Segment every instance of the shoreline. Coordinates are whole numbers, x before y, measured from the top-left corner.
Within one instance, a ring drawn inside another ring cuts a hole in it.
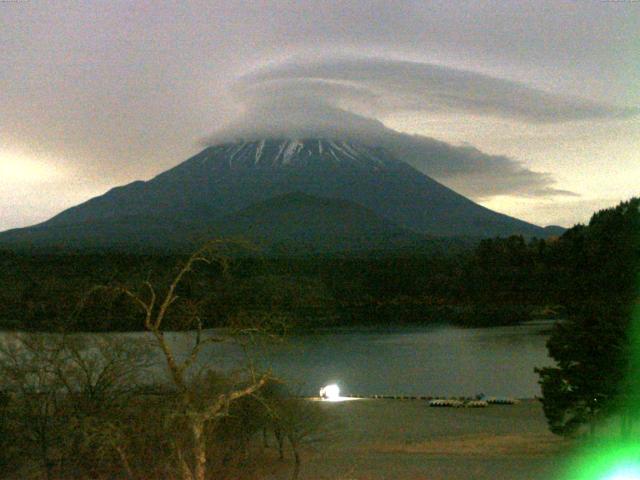
[[[535,399],[522,400],[519,404],[504,406],[498,405],[487,408],[430,408],[423,402],[379,399],[374,401],[319,402],[331,419],[322,438],[306,447],[300,476],[301,480],[347,479],[352,480],[385,480],[391,478],[401,480],[469,480],[510,480],[514,479],[543,480],[557,478],[573,448],[573,443],[549,433],[539,401]],[[288,471],[269,478],[286,479]]]

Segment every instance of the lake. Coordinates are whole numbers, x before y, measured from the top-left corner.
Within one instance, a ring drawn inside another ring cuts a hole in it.
[[[512,396],[520,398],[532,398],[540,393],[534,368],[552,364],[545,345],[552,322],[544,321],[517,326],[482,328],[461,328],[443,325],[427,327],[377,328],[354,328],[343,330],[292,336],[285,345],[270,346],[266,354],[261,356],[261,363],[272,368],[274,373],[294,386],[294,390],[306,395],[315,395],[321,386],[337,382],[343,394],[370,395],[471,396],[481,393],[491,396]],[[202,352],[204,362],[227,363],[234,356],[229,347],[216,346]],[[186,341],[184,334],[172,334],[172,340],[178,345]]]
[[[540,394],[534,367],[551,365],[545,345],[552,322],[544,321],[515,326],[484,328],[462,328],[444,325],[423,327],[371,328],[360,327],[289,336],[286,343],[267,346],[254,351],[253,358],[291,385],[294,392],[304,395],[316,395],[321,386],[331,383],[338,383],[344,395],[470,396],[482,393],[491,396],[510,396],[529,399]],[[208,346],[201,351],[197,367],[211,366],[231,369],[244,359],[240,349],[230,344],[216,344]],[[165,335],[179,356],[186,353],[194,337],[192,332],[170,332]],[[105,335],[118,337],[118,341],[147,335],[142,333],[115,333]],[[165,365],[161,362],[153,375],[145,376],[148,380],[162,373]]]

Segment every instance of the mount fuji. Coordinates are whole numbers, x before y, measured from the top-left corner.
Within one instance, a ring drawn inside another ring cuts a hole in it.
[[[0,233],[0,245],[21,245],[34,247],[165,248],[189,245],[213,236],[245,237],[266,245],[295,243],[307,245],[312,250],[371,249],[413,245],[433,237],[488,237],[520,234],[529,237],[545,237],[558,233],[482,207],[420,172],[382,148],[366,143],[328,138],[268,139],[214,145],[148,181],[138,181],[116,188],[69,209],[38,225]]]

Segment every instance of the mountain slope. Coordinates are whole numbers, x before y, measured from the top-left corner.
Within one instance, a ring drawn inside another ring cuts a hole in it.
[[[298,192],[294,192],[260,202],[224,218],[205,230],[204,239],[216,236],[243,237],[262,245],[288,247],[313,251],[345,251],[376,250],[416,246],[428,242],[425,236],[400,228],[372,211],[354,203],[344,200],[322,198]]]
[[[349,201],[323,198],[295,192],[254,204],[238,212],[216,219],[181,219],[175,216],[150,216],[136,215],[118,218],[116,222],[106,220],[51,226],[43,225],[32,227],[28,230],[29,243],[33,246],[64,246],[74,248],[92,248],[127,247],[137,250],[175,248],[193,249],[207,240],[216,237],[244,238],[269,251],[290,251],[296,253],[323,253],[347,251],[382,250],[416,247],[422,249],[443,249],[442,242],[399,227],[368,209]],[[26,244],[24,230],[14,230],[2,236],[2,244]]]
[[[428,235],[483,237],[516,234],[545,237],[549,235],[542,228],[484,208],[458,194],[393,157],[386,150],[358,143],[325,139],[286,140],[270,139],[260,141],[226,144],[209,147],[193,157],[147,182],[140,181],[112,189],[105,194],[62,212],[38,226],[1,233],[0,241],[47,243],[55,240],[64,242],[65,234],[70,242],[82,244],[83,235],[104,237],[104,242],[116,245],[126,245],[133,237],[143,241],[148,237],[169,242],[179,241],[197,231],[208,231],[226,216],[241,215],[227,224],[250,222],[238,212],[252,205],[294,192],[355,203],[398,228]],[[282,226],[269,230],[275,236],[280,228],[288,229],[286,217],[280,217],[271,224]],[[318,212],[308,213],[307,224],[310,229]],[[254,215],[252,222],[256,223],[258,216]]]

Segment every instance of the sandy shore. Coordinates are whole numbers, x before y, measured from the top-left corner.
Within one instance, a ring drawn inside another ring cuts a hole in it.
[[[534,400],[528,400],[512,406],[492,406],[477,409],[429,407],[426,401],[396,400],[357,400],[337,403],[322,402],[322,406],[333,418],[328,434],[323,440],[306,447],[300,479],[412,479],[447,480],[520,479],[555,479],[565,457],[571,445],[548,432],[540,403]]]

